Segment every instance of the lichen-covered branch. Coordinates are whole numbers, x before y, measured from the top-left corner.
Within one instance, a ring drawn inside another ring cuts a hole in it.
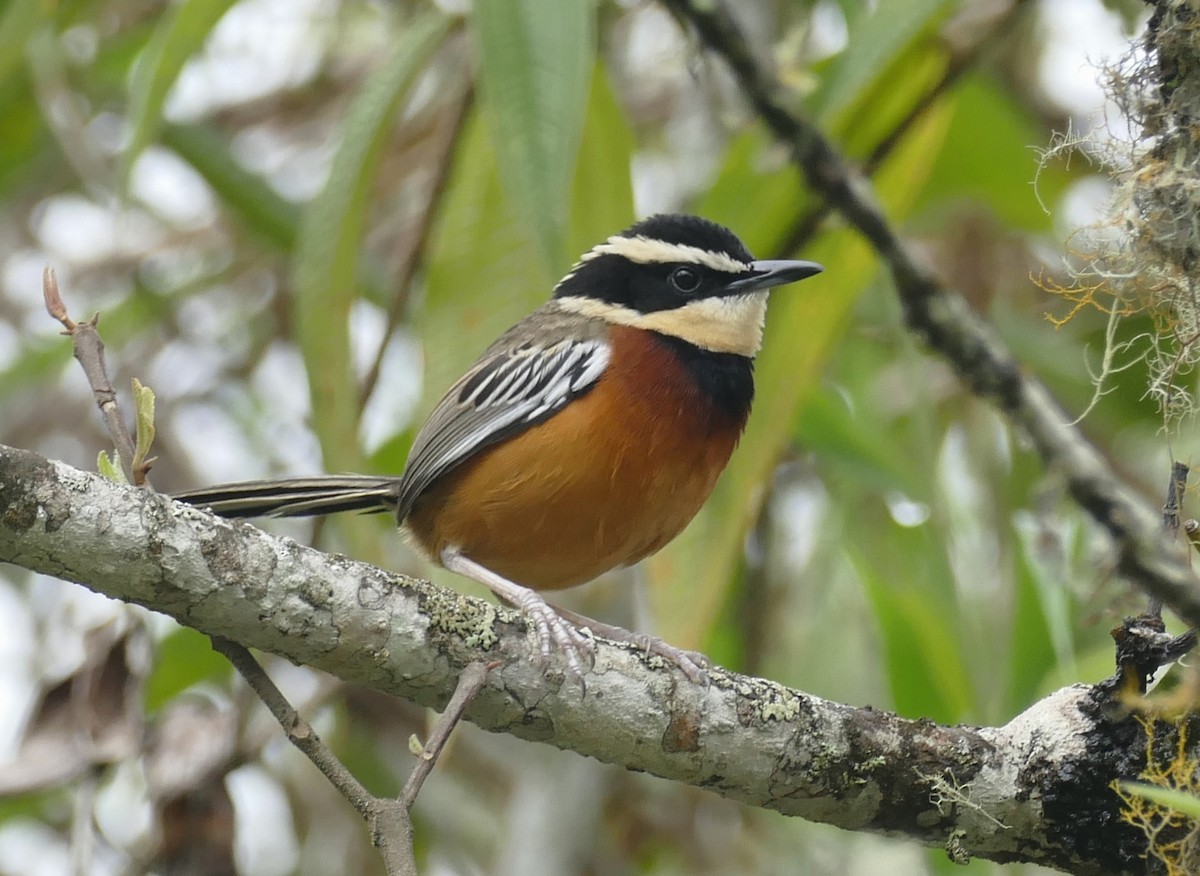
[[[1042,460],[1062,473],[1074,499],[1108,532],[1116,547],[1119,571],[1150,594],[1162,600],[1193,626],[1200,626],[1200,585],[1177,549],[1168,544],[1161,531],[1160,513],[1112,474],[1110,467],[1065,416],[1042,383],[1023,371],[994,331],[939,279],[895,231],[874,196],[868,181],[852,169],[836,148],[812,122],[793,109],[785,88],[756,61],[736,23],[720,0],[663,0],[665,6],[694,27],[703,42],[729,65],[754,110],[777,137],[791,147],[793,159],[813,188],[869,241],[890,269],[909,327],[950,364],[972,390],[997,405],[1014,424],[1026,431]]]
[[[158,495],[118,485],[26,451],[0,446],[0,561],[83,584],[97,591],[165,613],[210,635],[229,638],[429,706],[444,707],[462,670],[474,661],[498,661],[466,715],[475,724],[709,789],[743,802],[851,829],[900,835],[946,848],[957,858],[1036,861],[1083,874],[1141,872],[1142,834],[1122,824],[1111,780],[1137,777],[1145,761],[1145,735],[1136,721],[1116,715],[1105,689],[1076,685],[1051,695],[1002,728],[945,727],[822,700],[765,680],[714,670],[709,686],[694,684],[650,654],[602,640],[586,691],[563,677],[561,664],[539,667],[536,641],[519,614],[439,587],[276,538],[248,525],[226,521]]]

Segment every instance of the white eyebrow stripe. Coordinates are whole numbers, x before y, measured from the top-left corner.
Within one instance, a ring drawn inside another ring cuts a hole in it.
[[[740,274],[753,270],[749,263],[738,260],[722,252],[716,252],[685,244],[673,243],[642,236],[628,237],[616,235],[609,238],[582,256],[580,261],[584,262],[606,254],[618,255],[640,264],[681,262],[701,265],[722,272]]]
[[[621,325],[670,335],[712,352],[735,353],[752,359],[761,347],[767,303],[767,292],[757,292],[746,295],[729,297],[712,297],[693,300],[678,308],[641,313],[631,308],[587,297],[565,296],[553,300],[558,309],[590,318],[600,319],[611,325]]]

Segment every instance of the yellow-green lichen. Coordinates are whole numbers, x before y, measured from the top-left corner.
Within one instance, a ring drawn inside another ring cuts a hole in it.
[[[738,697],[738,715],[743,724],[758,725],[774,722],[789,722],[797,720],[801,715],[801,699],[793,691],[774,683],[757,679],[740,679],[733,685]]]
[[[496,607],[481,600],[472,599],[450,590],[432,585],[423,584],[418,589],[418,596],[422,613],[430,620],[430,630],[460,638],[467,647],[486,650],[495,646],[500,640],[495,628],[500,616]]]

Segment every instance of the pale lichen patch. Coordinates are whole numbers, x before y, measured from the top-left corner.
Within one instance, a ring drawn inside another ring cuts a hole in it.
[[[497,607],[478,599],[472,599],[454,591],[424,582],[414,583],[421,612],[428,618],[430,632],[457,637],[469,648],[487,650],[495,646],[500,640],[495,626],[501,620],[500,611]]]

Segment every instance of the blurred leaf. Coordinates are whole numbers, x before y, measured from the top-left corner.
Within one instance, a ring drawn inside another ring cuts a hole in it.
[[[410,423],[407,427],[394,434],[376,447],[370,455],[368,461],[367,470],[379,472],[401,472],[407,461],[418,424]]]
[[[802,184],[799,171],[789,159],[786,148],[774,141],[761,126],[754,126],[734,139],[729,146],[721,173],[713,185],[694,206],[697,213],[726,225],[735,231],[752,253],[759,257],[770,257],[779,253],[779,248],[796,216],[804,213],[804,205],[813,201]]]
[[[106,32],[100,44],[100,52],[89,66],[87,79],[77,80],[78,86],[83,93],[91,95],[95,100],[118,101],[126,107],[134,68],[157,31],[160,19],[151,14],[134,20],[125,20],[119,30]],[[94,2],[97,7],[102,6],[101,2]]]
[[[1093,173],[1087,162],[1078,159],[1070,169],[1058,161],[1051,162],[1039,173],[1039,145],[1044,145],[1047,135],[1040,120],[1026,107],[1018,104],[1014,94],[988,75],[978,72],[964,78],[953,93],[954,114],[943,150],[921,200],[921,207],[960,202],[987,204],[1000,220],[1022,230],[1050,232],[1053,219],[1041,203],[1054,206],[1071,181]]]
[[[560,275],[568,264],[565,235],[572,176],[580,143],[595,52],[594,11],[591,0],[484,0],[474,3],[471,21],[481,54],[481,91],[504,186],[519,215],[538,244],[550,273]]]
[[[71,345],[61,343],[61,339],[56,337],[51,339],[39,339],[25,345],[20,354],[8,367],[0,371],[0,401],[4,401],[16,393],[33,385],[49,380],[52,375],[61,371],[72,360]]]
[[[849,21],[849,30],[846,47],[823,77],[810,102],[811,109],[818,117],[828,120],[858,100],[877,79],[923,30],[931,26],[953,3],[948,0],[894,0],[890,2],[860,6],[860,13]]]
[[[1143,798],[1158,805],[1182,814],[1191,819],[1200,820],[1200,797],[1179,790],[1152,785],[1147,783],[1123,781],[1118,783],[1120,788],[1128,794]]]
[[[0,825],[11,820],[36,819],[44,819],[47,812],[57,807],[59,811],[70,805],[70,795],[75,789],[71,786],[61,786],[44,792],[27,792],[11,796],[0,797]]]
[[[512,205],[503,192],[495,156],[479,113],[473,110],[463,126],[451,174],[432,230],[427,255],[427,301],[417,319],[426,352],[425,392],[421,412],[427,412],[441,395],[498,335],[548,298],[553,282],[526,227],[515,219]]]
[[[716,620],[743,549],[745,536],[758,514],[763,498],[763,487],[791,439],[797,411],[818,387],[825,367],[850,321],[853,305],[876,271],[876,255],[856,233],[842,230],[823,236],[804,256],[825,264],[825,274],[773,293],[767,321],[764,345],[756,365],[757,401],[740,444],[709,502],[684,533],[649,562],[656,619],[666,640],[686,648],[701,648]],[[879,173],[876,188],[893,221],[903,218],[916,198],[941,145],[947,120],[944,112],[934,108],[913,128]]]
[[[161,134],[164,145],[173,150],[199,173],[239,221],[281,250],[291,251],[294,247],[299,225],[299,207],[281,196],[260,176],[245,169],[232,155],[226,138],[209,128],[198,125],[168,125],[163,126]]]
[[[130,86],[130,140],[123,157],[121,180],[127,181],[131,169],[144,148],[155,138],[162,123],[162,109],[170,90],[186,62],[201,48],[218,22],[236,0],[181,0],[168,9],[135,66]]]
[[[0,19],[0,83],[4,83],[24,62],[27,41],[42,23],[48,19],[53,6],[48,0],[10,0]]]
[[[949,53],[942,45],[929,46],[922,40],[911,43],[885,67],[878,70],[863,92],[829,122],[839,134],[844,150],[851,156],[865,158],[884,142],[890,139],[901,126],[909,123],[915,110],[944,77],[949,61]],[[937,102],[944,109],[947,99],[941,98]]]
[[[62,785],[92,770],[128,759],[140,752],[144,735],[144,719],[141,707],[145,668],[136,655],[147,646],[145,626],[133,620],[128,625],[106,622],[80,628],[80,646],[70,649],[58,666],[69,671],[41,681],[38,701],[23,723],[18,749],[11,754],[0,773],[0,797]]]
[[[894,708],[903,716],[929,718],[941,722],[958,722],[971,714],[975,704],[972,684],[967,676],[958,621],[959,613],[951,571],[929,525],[905,530],[891,523],[877,527],[872,559],[861,553],[851,558],[871,602],[886,652],[885,664],[892,691]]]
[[[568,255],[574,258],[632,223],[634,215],[631,168],[635,146],[634,137],[615,98],[602,65],[596,64],[594,70],[579,154],[578,169],[574,176],[570,201],[572,206],[569,226]]]
[[[1043,688],[1048,671],[1057,665],[1067,679],[1079,678],[1075,660],[1076,647],[1069,594],[1065,582],[1054,578],[1042,557],[1046,549],[1038,543],[1043,531],[1031,514],[1015,516],[1014,527],[1017,537],[1017,549],[1014,553],[1014,569],[1017,589],[1011,637],[1010,676],[1008,687],[1008,713],[1013,713],[1028,705]]]
[[[361,464],[358,440],[357,389],[351,357],[347,318],[357,294],[359,270],[358,251],[367,217],[373,175],[402,100],[450,26],[450,18],[433,13],[413,23],[404,34],[392,58],[367,81],[347,112],[342,143],[334,156],[327,184],[304,212],[293,260],[297,334],[309,379],[315,429],[328,471],[357,470]]]
[[[47,181],[58,177],[57,154],[34,99],[27,89],[27,80],[13,79],[6,87],[0,87],[0,144],[0,199],[12,191],[28,188],[36,181]]]
[[[427,256],[427,302],[418,319],[426,351],[425,397],[421,409],[427,412],[445,390],[498,335],[548,299],[557,276],[549,272],[527,227],[514,219],[515,207],[505,193],[498,161],[479,113],[472,112],[460,135],[453,168],[432,234]],[[570,233],[572,245],[582,252],[628,225],[633,215],[630,170],[634,141],[601,70],[597,68],[588,105],[581,154],[590,157],[576,170]]]
[[[370,793],[380,797],[397,797],[404,787],[397,775],[397,768],[392,758],[390,748],[381,743],[377,733],[371,728],[350,720],[343,720],[339,725],[339,734],[335,741],[335,752],[345,765]]]
[[[179,627],[162,639],[156,650],[156,659],[145,688],[144,705],[148,712],[157,710],[188,688],[203,681],[222,681],[228,677],[232,667],[225,658],[213,649],[210,638],[189,627]]]
[[[877,422],[872,421],[867,411],[852,411],[838,394],[824,391],[814,395],[802,404],[797,416],[794,434],[796,441],[806,449],[821,456],[823,460],[842,464],[857,478],[872,485],[878,491],[890,488],[899,489],[916,501],[929,501],[930,483],[898,447],[891,431]]]

